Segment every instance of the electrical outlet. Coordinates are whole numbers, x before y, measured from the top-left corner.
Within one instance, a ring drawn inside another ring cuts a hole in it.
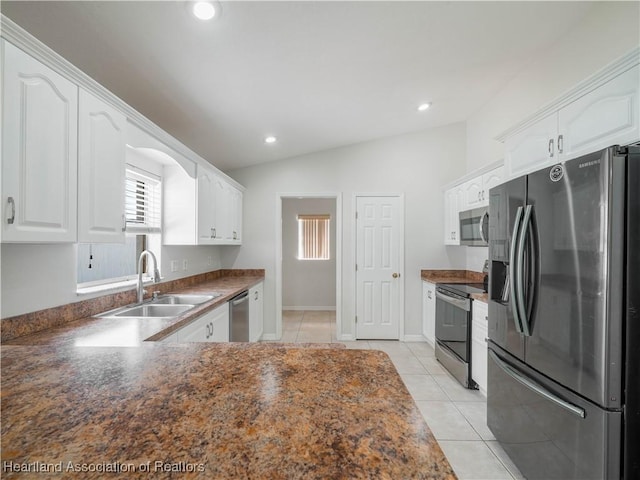
[[[186,259],[183,259],[183,271],[186,271],[188,267],[188,263]]]
[[[178,261],[176,260],[172,260],[171,263],[171,272],[177,272],[178,270]]]

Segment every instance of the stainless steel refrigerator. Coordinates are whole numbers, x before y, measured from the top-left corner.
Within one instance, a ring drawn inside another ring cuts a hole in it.
[[[604,150],[546,168],[490,189],[489,255],[490,259],[487,423],[496,438],[527,479],[640,479],[640,147],[611,147]]]

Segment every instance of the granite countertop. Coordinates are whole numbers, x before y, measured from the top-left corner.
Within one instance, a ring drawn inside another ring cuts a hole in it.
[[[484,278],[484,273],[466,270],[421,270],[421,279],[433,283],[482,283]]]
[[[223,479],[235,478],[320,479],[332,478],[451,479],[457,478],[388,356],[380,351],[344,349],[342,344],[310,344],[245,343],[189,344],[163,343],[161,338],[262,280],[263,276],[222,277],[175,290],[180,293],[219,292],[223,295],[174,320],[152,319],[141,320],[88,317],[4,342],[1,351],[2,382],[1,425],[2,478],[27,478],[44,475],[56,478],[186,478]]]
[[[379,350],[311,349],[254,344],[161,344],[148,342],[134,348],[114,347],[71,347],[67,345],[9,346],[2,347],[2,448],[3,478],[24,477],[17,469],[30,469],[31,475],[49,469],[53,478],[149,478],[148,470],[158,478],[216,478],[325,479],[329,478],[454,479],[455,475],[388,356]],[[116,469],[120,474],[103,472]]]
[[[110,318],[95,316],[91,316],[67,323],[58,327],[52,328],[4,342],[3,345],[48,345],[46,344],[85,346],[136,346],[145,341],[159,341],[192,321],[197,317],[223,304],[236,295],[264,280],[262,276],[243,275],[223,277],[172,291],[171,293],[190,294],[202,294],[221,293],[219,297],[204,303],[174,318]]]

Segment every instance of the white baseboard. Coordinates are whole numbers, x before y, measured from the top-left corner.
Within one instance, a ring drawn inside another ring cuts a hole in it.
[[[410,335],[404,335],[403,341],[406,342],[425,342],[426,338],[421,334],[412,334]]]
[[[264,333],[261,338],[261,340],[270,341],[276,341],[280,339],[278,338],[277,338],[275,333]]]
[[[333,306],[283,306],[283,311],[289,310],[292,311],[335,311],[337,307]]]
[[[352,334],[342,334],[338,336],[339,341],[354,341],[356,340],[354,335]]]

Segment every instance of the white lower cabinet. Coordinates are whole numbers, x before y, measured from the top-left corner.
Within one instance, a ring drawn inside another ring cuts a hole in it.
[[[430,344],[435,347],[435,327],[436,305],[436,285],[429,282],[423,281],[422,284],[423,324],[423,335]]]
[[[263,333],[263,314],[264,310],[263,291],[263,281],[249,289],[249,341],[254,342],[259,341]]]
[[[471,334],[472,340],[471,350],[472,372],[472,378],[478,385],[481,392],[486,396],[487,390],[487,368],[488,352],[486,340],[488,336],[488,305],[482,301],[474,300],[472,303],[472,330]]]
[[[226,303],[199,317],[164,340],[170,342],[229,342],[229,305]]]

